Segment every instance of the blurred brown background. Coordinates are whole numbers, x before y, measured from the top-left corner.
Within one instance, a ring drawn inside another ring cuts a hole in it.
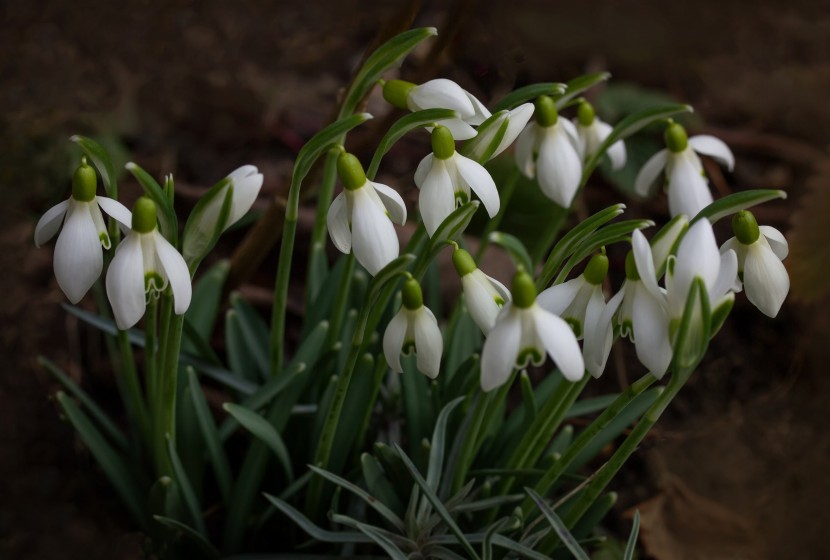
[[[824,558],[830,493],[830,433],[826,428],[830,384],[824,375],[827,356],[827,213],[830,209],[827,93],[830,89],[830,8],[826,2],[647,1],[377,2],[166,1],[80,2],[5,0],[0,5],[0,179],[2,190],[0,337],[0,558],[138,558],[142,537],[132,532],[107,484],[48,398],[57,388],[35,362],[37,354],[48,354],[98,395],[113,395],[104,365],[81,363],[95,343],[58,305],[64,300],[51,274],[51,248],[34,249],[31,235],[38,215],[65,197],[78,154],[66,139],[77,132],[103,141],[121,164],[133,159],[157,176],[174,171],[182,204],[190,206],[202,190],[242,163],[256,163],[267,177],[258,208],[285,190],[292,159],[303,142],[331,119],[339,91],[380,31],[414,17],[413,24],[438,26],[441,50],[420,49],[403,65],[402,78],[452,77],[488,103],[518,85],[539,81],[564,81],[586,71],[609,70],[615,77],[596,102],[617,120],[636,97],[665,96],[695,105],[694,131],[717,134],[732,146],[738,160],[734,174],[706,166],[719,195],[746,188],[784,188],[790,197],[759,210],[759,221],[781,228],[791,241],[792,296],[776,320],[767,319],[739,297],[732,317],[712,345],[706,362],[616,485],[621,501],[608,526],[624,535],[626,512],[637,506],[643,515],[642,548],[654,558]],[[594,211],[623,197],[633,213],[665,217],[665,201],[637,201],[598,181],[581,211]],[[603,381],[609,391],[638,371],[627,349],[620,349]],[[386,163],[386,173],[402,182],[424,151],[418,144],[399,152],[400,163]],[[245,288],[255,296],[270,285],[254,278]],[[389,110],[373,98],[368,109],[379,115]],[[383,131],[369,128],[364,143]],[[136,196],[125,179],[125,197]]]

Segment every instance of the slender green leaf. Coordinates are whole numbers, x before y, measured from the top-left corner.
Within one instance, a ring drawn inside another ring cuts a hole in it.
[[[197,545],[204,555],[205,558],[214,559],[218,560],[221,556],[220,552],[201,534],[189,526],[181,522],[171,518],[159,515],[153,515],[154,519],[161,524],[181,534]]]
[[[230,497],[232,482],[232,476],[227,456],[224,451],[216,426],[196,375],[195,371],[192,367],[188,367],[187,372],[190,394],[197,419],[211,462],[223,499],[227,502]]]
[[[392,560],[407,560],[408,556],[402,552],[392,540],[372,526],[358,522],[356,526],[359,530],[368,536],[386,552]]]
[[[192,520],[194,522],[199,533],[206,537],[207,532],[200,506],[194,490],[185,471],[170,434],[167,434],[167,449],[169,456],[177,482]]]
[[[469,201],[456,209],[446,218],[436,230],[430,239],[429,246],[429,254],[432,256],[443,247],[444,244],[457,238],[466,229],[470,222],[474,213],[480,205],[480,201]]]
[[[524,244],[515,236],[505,233],[496,231],[491,233],[489,237],[490,242],[498,245],[504,248],[512,258],[517,267],[520,266],[530,273],[534,270],[531,258]]]
[[[191,304],[185,314],[186,323],[197,333],[204,342],[210,340],[218,314],[222,292],[230,269],[230,262],[223,259],[208,269],[194,285]],[[193,343],[186,338],[182,347],[185,352],[196,354],[198,350]]]
[[[184,228],[183,235],[183,249],[182,253],[187,263],[192,276],[198,265],[215,245],[228,226],[232,208],[234,189],[232,180],[226,177],[208,190],[197,202],[190,214]],[[220,195],[222,202],[218,213],[212,219],[213,223],[205,223],[204,211],[212,201]],[[212,227],[212,231],[204,230],[208,225]]]
[[[595,85],[609,79],[611,75],[607,72],[596,72],[577,77],[571,80],[565,84],[565,93],[555,101],[558,109],[562,109],[572,100]]]
[[[108,196],[117,200],[117,178],[114,166],[108,152],[98,143],[90,138],[78,135],[73,135],[70,140],[78,145],[91,160],[101,175]]]
[[[348,543],[369,543],[373,542],[371,538],[364,534],[356,532],[329,531],[322,529],[313,523],[299,511],[284,501],[267,493],[263,493],[267,500],[304,530],[311,537],[319,541],[341,544]]]
[[[159,224],[163,234],[174,246],[178,246],[178,221],[170,200],[156,180],[148,173],[139,166],[133,162],[126,163],[126,169],[136,178],[143,189],[145,194],[155,202],[159,216]]]
[[[491,159],[502,142],[506,134],[509,124],[508,111],[501,111],[493,114],[477,127],[477,135],[464,143],[459,153],[464,156],[474,160],[482,165]],[[495,127],[499,127],[492,131],[490,130]]]
[[[515,89],[499,101],[494,104],[492,112],[495,113],[504,110],[510,110],[526,102],[532,102],[541,95],[545,95],[555,97],[562,95],[566,90],[566,84],[551,82],[541,83],[533,84]]]
[[[255,412],[240,405],[232,403],[224,403],[223,408],[230,414],[245,428],[267,445],[274,453],[280,462],[290,482],[294,480],[293,470],[289,453],[281,436],[271,424],[264,418]]]
[[[548,505],[544,499],[531,488],[525,488],[525,490],[531,497],[537,506],[559,537],[562,542],[577,560],[590,560],[589,556],[581,547],[560,518]]]
[[[440,483],[440,479],[444,461],[444,456],[446,444],[446,429],[450,413],[462,402],[465,400],[465,397],[458,397],[447,404],[441,411],[436,422],[431,442],[428,468],[426,480],[431,489],[437,492]]]
[[[389,282],[397,279],[408,267],[415,259],[415,255],[407,253],[392,261],[388,264],[370,281],[366,298],[370,302],[376,302],[380,292]]]
[[[599,524],[611,510],[617,501],[618,497],[617,493],[613,492],[609,492],[602,495],[593,503],[572,528],[571,533],[578,542],[591,536],[596,528]]]
[[[632,527],[622,560],[634,560],[640,525],[640,517],[639,510],[635,510]]]
[[[707,218],[713,224],[725,217],[742,210],[745,210],[768,201],[778,199],[787,199],[787,193],[781,190],[761,189],[740,191],[721,198],[712,203],[698,213],[690,223],[693,223],[703,218]]]
[[[383,471],[382,467],[377,459],[368,453],[361,454],[361,464],[364,481],[370,493],[374,495],[383,503],[396,513],[403,512],[404,508],[393,487]]]
[[[569,410],[565,417],[566,419],[589,415],[590,414],[604,410],[619,397],[619,394],[611,394],[598,397],[577,401]]]
[[[710,304],[706,287],[701,278],[697,276],[692,282],[682,317],[673,344],[674,349],[673,368],[686,369],[692,368],[703,358],[710,338],[710,328],[712,324]]]

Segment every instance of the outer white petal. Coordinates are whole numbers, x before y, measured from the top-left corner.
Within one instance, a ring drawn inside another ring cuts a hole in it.
[[[627,155],[624,141],[620,140],[613,143],[606,152],[611,161],[613,170],[618,170],[625,166]],[[601,143],[606,139],[613,129],[609,124],[597,120],[598,138]]]
[[[698,135],[688,139],[688,144],[697,152],[712,157],[727,167],[730,172],[734,167],[734,156],[729,147],[721,140],[713,136],[707,135]]]
[[[744,284],[748,298],[761,312],[770,317],[775,317],[778,313],[789,290],[790,283],[788,274],[783,264],[769,246],[765,244],[760,240],[749,247],[744,265]]]
[[[577,152],[563,128],[555,126],[556,130],[546,132],[539,147],[539,155],[537,161],[537,169],[539,185],[546,196],[564,208],[569,208],[576,193],[581,179],[582,169],[580,158]],[[558,124],[569,122],[561,118]]]
[[[174,304],[174,312],[179,315],[184,314],[190,304],[192,296],[192,287],[190,274],[186,263],[182,256],[158,231],[153,231],[156,254],[173,292]]]
[[[632,248],[637,271],[644,286],[654,297],[660,299],[662,296],[661,291],[657,283],[655,268],[650,244],[640,230],[635,230],[632,235]]]
[[[117,201],[106,197],[96,196],[95,200],[100,208],[108,215],[113,218],[122,226],[128,230],[131,228],[132,213],[124,205]]]
[[[349,225],[349,220],[345,190],[334,198],[327,214],[327,227],[333,244],[342,252],[346,254],[351,253],[352,237]]]
[[[414,175],[414,182],[419,189],[422,188],[423,183],[432,168],[435,159],[434,154],[430,153],[419,162]]]
[[[387,264],[398,257],[400,248],[396,232],[383,207],[374,201],[368,191],[362,187],[352,192],[352,249],[358,262],[365,267],[373,277]]]
[[[35,231],[35,244],[38,248],[45,243],[55,235],[59,230],[69,206],[69,200],[67,199],[52,207],[41,217],[36,226]]]
[[[491,283],[491,279],[478,269],[474,269],[471,273],[464,275],[461,279],[462,286],[468,310],[473,320],[486,336],[493,327],[500,310],[500,307],[495,298],[496,290]]]
[[[698,157],[688,148],[685,152],[670,156],[670,160],[667,165],[668,183],[668,198],[669,212],[672,217],[682,214],[692,217],[696,216],[701,210],[713,202],[712,196],[706,179],[702,174],[702,167]]]
[[[455,209],[455,200],[452,180],[446,164],[437,159],[422,185],[419,200],[420,211],[427,232],[431,237],[441,224]]]
[[[683,312],[692,282],[697,277],[701,278],[708,290],[715,285],[720,269],[721,257],[710,222],[704,219],[697,222],[687,231],[680,244],[668,294],[671,317],[681,317]]]
[[[491,116],[491,112],[474,96],[465,90],[464,91],[474,108],[474,114],[472,117],[468,117],[464,119],[468,124],[475,125],[479,125]]]
[[[738,277],[738,263],[737,256],[735,251],[728,250],[721,253],[721,260],[717,278],[713,285],[707,287],[710,304],[714,309],[717,301],[739,284]]]
[[[600,290],[597,290],[597,296],[592,297],[586,310],[585,323],[585,333],[583,345],[583,352],[586,368],[593,377],[598,378],[603,373],[613,342],[613,317],[623,299],[623,293],[619,292],[606,304]]]
[[[261,189],[263,182],[263,175],[257,172],[257,168],[251,165],[247,165],[237,169],[229,175],[233,182],[233,194],[231,210],[225,229],[240,220],[248,211],[255,201]]]
[[[107,250],[111,248],[111,241],[108,232],[108,228],[105,222],[100,207],[94,202],[88,205],[89,212],[97,232],[100,244]]]
[[[443,338],[436,319],[431,311],[423,305],[419,310],[414,311],[413,326],[415,340],[416,360],[418,370],[432,379],[436,378],[440,371],[440,363],[443,350]]]
[[[539,127],[534,123],[529,123],[519,135],[516,142],[515,157],[516,163],[522,173],[529,178],[534,178],[536,170],[536,152],[538,147],[539,133]]]
[[[472,160],[463,156],[456,152],[453,156],[458,172],[462,178],[482,202],[490,217],[495,217],[499,210],[500,206],[499,194],[494,181],[487,170],[483,166]]]
[[[771,249],[780,260],[784,260],[788,254],[788,242],[782,233],[774,227],[768,226],[759,226],[760,233],[765,237],[766,237]]]
[[[540,307],[534,306],[529,310],[533,315],[537,335],[544,347],[566,379],[573,381],[581,380],[585,371],[585,366],[581,350],[570,326],[567,322],[555,315],[546,311]]]
[[[397,224],[402,225],[406,222],[407,214],[406,207],[402,198],[395,190],[388,186],[380,183],[371,182],[371,186],[379,197],[383,205],[386,209],[392,222]]]
[[[95,202],[79,202],[71,200],[67,211],[65,221],[54,250],[54,271],[58,284],[72,303],[79,302],[101,274],[103,267],[103,256],[99,235],[91,214],[90,207]]]
[[[400,362],[400,357],[405,340],[405,335],[407,330],[408,318],[407,308],[401,307],[397,314],[394,316],[388,325],[383,338],[383,348],[386,361],[393,370],[399,373],[403,372]]]
[[[468,140],[476,136],[476,129],[462,119],[455,118],[453,119],[446,119],[437,121],[437,123],[449,129],[452,136],[455,140]]]
[[[521,320],[519,314],[507,304],[500,315],[498,320],[485,341],[482,353],[481,366],[481,387],[483,391],[487,392],[496,388],[507,382],[516,363],[520,346],[521,334]]]
[[[669,319],[660,302],[641,286],[636,293],[633,308],[632,325],[636,352],[639,360],[649,371],[653,375],[659,379],[664,375],[670,364],[672,357],[672,349],[669,337]]]
[[[667,228],[663,228],[659,233],[659,237],[656,236],[651,242],[651,251],[655,270],[665,270],[666,262],[679,237],[684,233],[688,227],[689,221],[685,215],[678,215],[670,223]]]
[[[494,278],[484,274],[484,275],[497,292],[504,302],[508,302],[512,300],[512,295],[505,285],[500,282]]]
[[[408,104],[411,110],[416,110],[434,108],[443,108],[458,111],[463,118],[473,117],[476,113],[475,108],[467,93],[457,84],[451,80],[439,78],[431,80],[413,88],[409,91]]]
[[[584,277],[580,276],[565,282],[549,287],[538,294],[536,301],[545,310],[559,316],[570,306],[585,283]]]
[[[639,172],[635,180],[635,192],[639,195],[643,197],[649,196],[653,189],[653,185],[666,166],[668,153],[667,149],[663,149],[658,152],[649,158]]]
[[[535,108],[532,103],[525,103],[513,109],[507,114],[508,124],[504,135],[499,145],[494,152],[490,159],[492,159],[499,155],[513,143],[524,129],[534,112]]]
[[[572,122],[566,119],[560,119],[555,126],[565,133],[566,138],[567,138],[574,150],[579,156],[579,139],[576,127]]]
[[[132,232],[117,246],[115,254],[109,267],[106,279],[107,296],[112,307],[118,328],[124,330],[134,326],[145,312],[145,291],[144,268],[140,235]]]

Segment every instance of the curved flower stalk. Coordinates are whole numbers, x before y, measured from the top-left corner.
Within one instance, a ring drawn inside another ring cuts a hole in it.
[[[580,184],[582,172],[582,165],[578,150],[578,142],[575,127],[569,120],[559,118],[554,101],[549,96],[541,96],[536,101],[534,114],[536,122],[529,124],[517,139],[515,156],[518,167],[527,178],[537,178],[541,189],[546,196],[564,208],[569,208]]]
[[[429,109],[448,109],[458,111],[460,118],[442,120],[437,123],[448,128],[456,140],[467,140],[472,138],[476,135],[476,131],[473,127],[481,124],[491,116],[489,110],[471,94],[449,79],[434,79],[419,85],[401,80],[391,80],[383,83],[383,96],[391,104],[399,108],[414,111]]]
[[[574,121],[578,143],[578,151],[583,162],[596,153],[602,143],[612,133],[613,127],[597,118],[593,106],[588,102],[584,100],[579,104],[577,117]],[[627,155],[624,141],[619,140],[610,146],[606,152],[611,162],[613,170],[618,170],[625,166]]]
[[[373,276],[391,261],[398,257],[400,249],[393,222],[401,225],[405,223],[407,214],[403,200],[397,192],[388,186],[368,180],[359,161],[354,155],[345,152],[339,156],[337,164],[338,174],[345,190],[335,197],[328,211],[327,224],[330,236],[335,246],[342,252],[347,254],[353,251],[358,262]]]
[[[491,218],[498,213],[500,206],[499,195],[494,181],[485,168],[471,159],[465,157],[456,152],[453,138],[449,129],[443,126],[436,126],[432,132],[432,153],[423,158],[416,170],[414,180],[420,190],[419,205],[427,233],[432,236],[444,220],[456,209],[457,205],[467,203],[471,197],[471,191],[477,194]]]
[[[499,155],[513,143],[524,129],[535,111],[534,105],[530,103],[525,103],[513,109],[500,111],[493,115],[478,127],[476,136],[465,143],[463,150],[467,156],[479,162],[484,163],[493,159]]]
[[[509,291],[503,284],[482,272],[476,265],[474,260],[468,252],[462,249],[456,248],[452,258],[455,268],[461,279],[462,287],[467,307],[473,320],[486,336],[492,329],[500,310],[511,298]]]
[[[484,344],[481,362],[481,387],[483,391],[491,391],[507,382],[513,369],[526,367],[529,362],[538,365],[544,363],[546,354],[550,354],[563,376],[570,381],[579,381],[584,376],[585,364],[576,337],[567,322],[542,308],[536,301],[536,294],[533,280],[529,274],[520,269],[514,277],[512,288],[512,302],[505,304]]]
[[[577,339],[584,339],[583,348],[583,356],[586,368],[592,376],[599,378],[604,370],[613,341],[612,319],[623,297],[618,294],[607,303],[601,286],[608,272],[608,259],[603,253],[593,256],[581,275],[569,281],[548,288],[539,294],[537,300],[540,307],[564,319],[571,327]]]
[[[100,276],[103,269],[103,249],[111,249],[111,242],[101,211],[102,210],[126,227],[130,225],[131,216],[129,210],[117,201],[109,198],[96,196],[97,176],[84,157],[73,176],[71,197],[49,209],[38,222],[35,229],[35,243],[38,247],[47,242],[61,229],[55,248],[53,267],[58,284],[69,300],[74,304],[80,301]]]
[[[420,286],[416,280],[410,277],[405,283],[402,289],[402,306],[390,322],[384,334],[383,341],[384,355],[390,367],[398,373],[404,373],[400,361],[401,354],[408,355],[414,352],[417,358],[417,367],[420,372],[432,379],[436,378],[440,371],[440,363],[443,350],[443,339],[434,314],[424,305]]]
[[[731,171],[734,166],[734,156],[726,144],[713,136],[701,135],[688,138],[685,129],[677,123],[670,123],[665,132],[665,140],[667,148],[658,152],[648,160],[638,174],[635,183],[635,191],[642,196],[647,196],[660,173],[665,169],[666,185],[670,215],[673,217],[682,214],[692,217],[714,201],[712,197],[701,161],[695,152],[713,157]]]
[[[740,211],[733,217],[732,226],[735,237],[729,239],[721,246],[721,253],[734,249],[738,260],[738,283],[742,282],[750,302],[766,315],[773,318],[777,315],[788,293],[790,284],[788,273],[782,262],[788,253],[788,244],[781,232],[771,226],[759,226],[753,214],[748,211]]]
[[[190,304],[192,293],[191,279],[187,265],[181,255],[158,231],[156,205],[150,198],[140,197],[133,208],[131,230],[117,248],[106,277],[107,294],[119,329],[125,330],[135,325],[144,314],[148,298],[155,298],[169,286],[173,294],[174,312],[178,315],[184,314]]]

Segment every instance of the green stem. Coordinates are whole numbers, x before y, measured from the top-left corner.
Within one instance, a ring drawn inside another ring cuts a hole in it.
[[[479,433],[484,422],[487,409],[487,404],[492,397],[490,393],[478,392],[476,399],[470,424],[464,436],[463,442],[456,466],[453,472],[453,476],[451,494],[454,494],[462,487],[468,471],[473,461],[477,448],[477,443],[479,439]]]
[[[510,201],[515,191],[520,175],[519,167],[513,167],[509,175],[504,184],[500,198],[500,209],[496,217],[488,221],[480,237],[480,244],[474,258],[477,264],[480,262],[482,257],[490,242],[489,235],[499,227],[503,219]]]
[[[341,151],[340,147],[330,148],[326,157],[321,185],[319,191],[314,223],[312,231],[310,244],[311,250],[308,266],[306,300],[306,307],[312,304],[318,293],[312,293],[312,288],[317,287],[313,274],[313,266],[316,260],[322,257],[319,253],[323,253],[322,258],[325,258],[325,248],[327,228],[327,215],[333,195],[337,177],[337,161]]]
[[[156,367],[161,368],[165,362],[167,352],[169,343],[170,326],[173,307],[172,298],[166,295],[162,297],[160,313],[159,315],[160,319],[159,328],[160,328],[159,341],[159,348],[156,357]]]
[[[343,257],[345,260],[345,264],[331,316],[330,321],[330,326],[326,348],[330,348],[338,340],[345,315],[347,310],[354,271],[355,263],[355,258],[353,253],[349,253]]]
[[[298,218],[299,188],[292,184],[290,191],[283,230],[274,296],[271,325],[271,365],[270,372],[271,376],[275,376],[281,371],[284,358],[284,341],[288,287],[290,279],[292,258]]]
[[[119,330],[117,337],[118,347],[120,355],[121,370],[127,394],[126,404],[128,412],[133,420],[143,442],[149,445],[150,439],[149,417],[146,402],[142,393],[141,385],[138,378],[133,351],[126,331]]]
[[[171,321],[163,364],[158,373],[158,411],[156,448],[157,466],[160,476],[167,476],[174,477],[172,465],[166,448],[168,435],[173,446],[176,446],[176,409],[179,357],[184,315],[174,315]]]

